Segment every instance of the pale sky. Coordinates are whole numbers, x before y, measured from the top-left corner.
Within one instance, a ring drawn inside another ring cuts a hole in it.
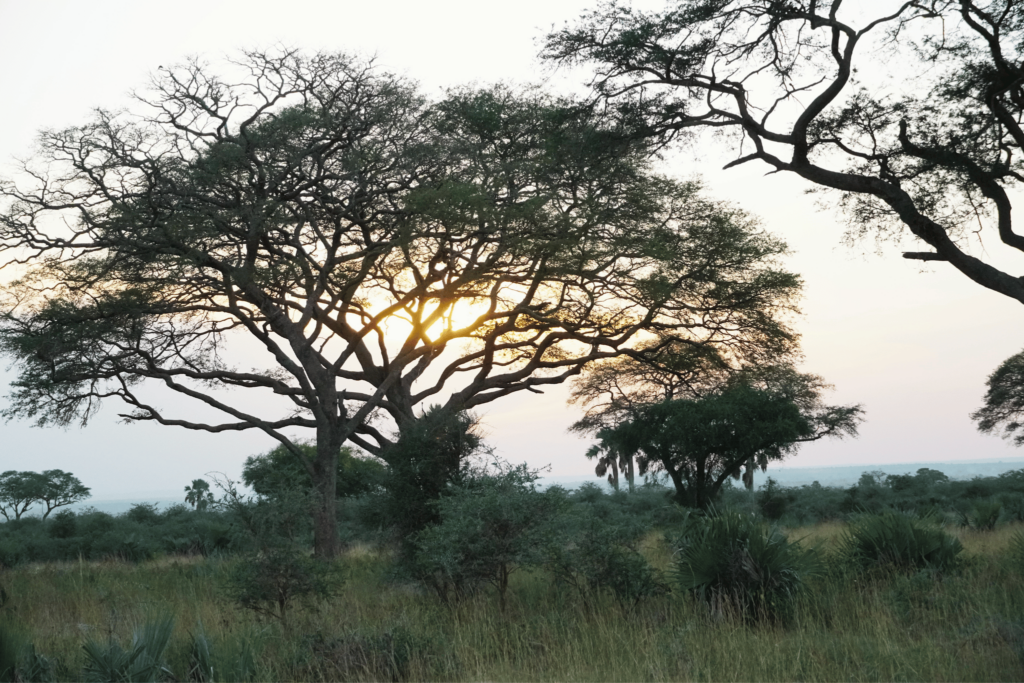
[[[464,0],[367,2],[297,0],[287,3],[217,0],[158,3],[112,0],[15,2],[0,0],[0,174],[10,174],[9,159],[29,155],[36,130],[84,123],[91,108],[124,106],[128,90],[142,87],[156,67],[173,65],[189,55],[208,55],[213,62],[237,49],[278,45],[376,55],[381,66],[419,81],[427,95],[439,94],[446,87],[497,82],[536,83],[546,79],[549,89],[579,88],[582,74],[548,74],[536,58],[541,37],[594,3],[577,0],[521,0],[513,4]],[[710,194],[739,204],[788,242],[794,254],[786,264],[805,279],[804,315],[795,324],[803,336],[804,370],[821,375],[836,386],[833,402],[864,404],[867,420],[858,439],[810,444],[786,463],[790,466],[870,465],[927,461],[1020,458],[1024,453],[995,437],[980,436],[967,415],[980,405],[986,377],[1001,361],[1024,347],[1024,313],[1020,305],[971,283],[950,268],[903,260],[897,246],[841,247],[842,224],[835,212],[817,210],[802,181],[753,167],[719,171],[730,158],[725,150],[708,144],[700,160],[680,153],[665,170],[682,177],[703,176]],[[75,473],[100,499],[176,495],[192,479],[214,470],[237,476],[246,456],[271,449],[273,442],[261,434],[211,435],[152,425],[119,425],[113,404],[84,429],[35,429],[22,422],[0,425],[0,470],[64,469]],[[552,466],[551,475],[590,475],[593,465],[582,456],[589,443],[565,433],[579,411],[565,404],[565,387],[538,395],[528,393],[495,402],[483,413],[489,442],[509,461]]]

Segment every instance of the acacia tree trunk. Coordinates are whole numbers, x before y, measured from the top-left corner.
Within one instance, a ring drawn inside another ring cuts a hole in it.
[[[317,442],[317,457],[313,464],[313,475],[315,506],[313,513],[314,529],[314,555],[321,559],[332,559],[338,556],[341,549],[338,535],[336,511],[337,505],[337,468],[338,456],[341,446],[327,429],[320,429]]]

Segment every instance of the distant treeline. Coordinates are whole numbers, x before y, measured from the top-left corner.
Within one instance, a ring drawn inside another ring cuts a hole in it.
[[[916,474],[888,475],[866,471],[855,486],[847,487],[822,486],[816,483],[797,487],[782,487],[771,479],[754,494],[738,486],[727,486],[715,506],[745,510],[790,527],[809,525],[831,520],[845,520],[864,512],[900,510],[934,518],[944,523],[990,527],[1005,521],[1024,520],[1024,469],[968,480],[952,480],[937,470],[922,467]],[[113,515],[92,509],[80,511],[62,510],[45,519],[26,517],[0,524],[0,562],[9,567],[27,562],[114,559],[140,561],[163,555],[228,555],[251,550],[252,537],[236,510],[216,506],[203,510],[180,504],[160,511],[155,504],[139,503],[123,514]],[[671,526],[686,510],[672,502],[669,490],[656,485],[640,487],[635,493],[607,492],[594,484],[586,484],[566,496],[571,504],[614,510],[614,516],[633,517],[655,526]],[[339,499],[339,524],[344,542],[392,542],[394,531],[380,524],[385,497],[380,492]]]
[[[822,486],[816,482],[798,487],[784,487],[770,478],[753,496],[745,490],[732,488],[724,492],[722,504],[737,506],[752,505],[766,518],[786,526],[801,526],[832,520],[844,520],[857,513],[894,509],[937,518],[947,523],[972,524],[989,524],[1013,520],[1024,520],[1024,469],[1008,471],[997,476],[977,477],[967,480],[955,480],[935,469],[921,468],[914,474],[886,474],[876,471],[863,473],[855,485],[848,487]]]

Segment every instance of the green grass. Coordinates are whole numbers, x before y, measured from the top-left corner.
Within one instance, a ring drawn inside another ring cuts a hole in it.
[[[32,642],[37,652],[55,661],[58,678],[78,681],[86,659],[81,645],[88,639],[129,643],[133,629],[160,614],[174,614],[175,626],[166,661],[179,681],[188,677],[191,638],[201,624],[222,675],[228,679],[243,650],[250,651],[256,680],[557,680],[562,681],[723,680],[979,681],[1024,679],[1024,567],[1015,566],[1007,547],[1018,526],[1010,525],[992,532],[957,530],[967,558],[959,574],[865,575],[838,569],[816,580],[799,601],[789,626],[755,626],[730,616],[715,618],[688,596],[676,593],[625,613],[612,598],[586,606],[568,591],[559,591],[542,572],[514,575],[507,614],[499,614],[495,594],[487,591],[449,611],[417,586],[391,582],[389,554],[365,546],[353,549],[341,560],[348,578],[341,596],[327,603],[306,605],[295,610],[290,637],[283,637],[279,625],[239,610],[219,596],[229,560],[165,559],[139,564],[83,562],[28,566],[0,573],[0,584],[10,597],[0,610],[0,625]],[[844,526],[831,524],[791,530],[790,535],[828,550],[836,546]],[[666,546],[653,533],[642,546],[657,567],[667,567],[671,560]]]

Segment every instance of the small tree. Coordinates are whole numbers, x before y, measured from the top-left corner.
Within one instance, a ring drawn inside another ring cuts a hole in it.
[[[192,506],[197,511],[205,510],[215,500],[208,482],[201,478],[192,481],[191,486],[183,487],[186,494],[185,502]]]
[[[437,591],[443,601],[456,600],[482,582],[490,583],[498,592],[500,611],[505,612],[510,575],[519,569],[542,561],[544,544],[541,539],[548,524],[566,500],[560,490],[536,491],[537,474],[523,464],[515,467],[499,466],[497,473],[477,475],[450,489],[446,495],[433,503],[440,520],[415,535],[416,567],[422,579]]]
[[[611,467],[609,479],[616,487],[619,467],[626,473],[631,489],[637,448],[626,440],[607,437],[622,424],[634,420],[639,412],[655,404],[676,400],[703,400],[741,385],[764,391],[794,405],[802,417],[815,427],[815,431],[842,430],[841,423],[859,421],[860,406],[828,406],[821,397],[829,386],[818,376],[797,371],[790,361],[799,352],[796,340],[788,335],[779,333],[764,337],[727,357],[715,349],[675,343],[651,342],[654,353],[619,357],[592,366],[573,382],[571,402],[583,405],[586,414],[571,427],[573,431],[603,436],[601,442],[588,451],[587,458],[598,458],[597,475],[602,476]],[[749,492],[753,490],[755,468],[765,471],[771,458],[764,451],[737,465],[730,475],[742,479]]]
[[[641,542],[655,522],[650,514],[623,514],[619,509],[608,515],[609,509],[601,510],[593,503],[573,501],[570,508],[555,521],[555,529],[545,550],[545,565],[554,575],[558,583],[573,587],[587,605],[592,605],[595,597],[603,593],[612,594],[624,610],[632,610],[643,600],[660,596],[669,591],[659,573],[639,551]]]
[[[224,492],[217,505],[234,518],[251,542],[251,547],[231,568],[226,579],[227,595],[241,607],[279,621],[286,632],[290,629],[289,614],[296,601],[328,598],[334,595],[342,580],[330,563],[322,558],[309,556],[308,549],[312,530],[310,508],[318,502],[314,491],[289,488],[273,499],[244,496],[238,491],[235,481],[215,476],[215,484]]]

